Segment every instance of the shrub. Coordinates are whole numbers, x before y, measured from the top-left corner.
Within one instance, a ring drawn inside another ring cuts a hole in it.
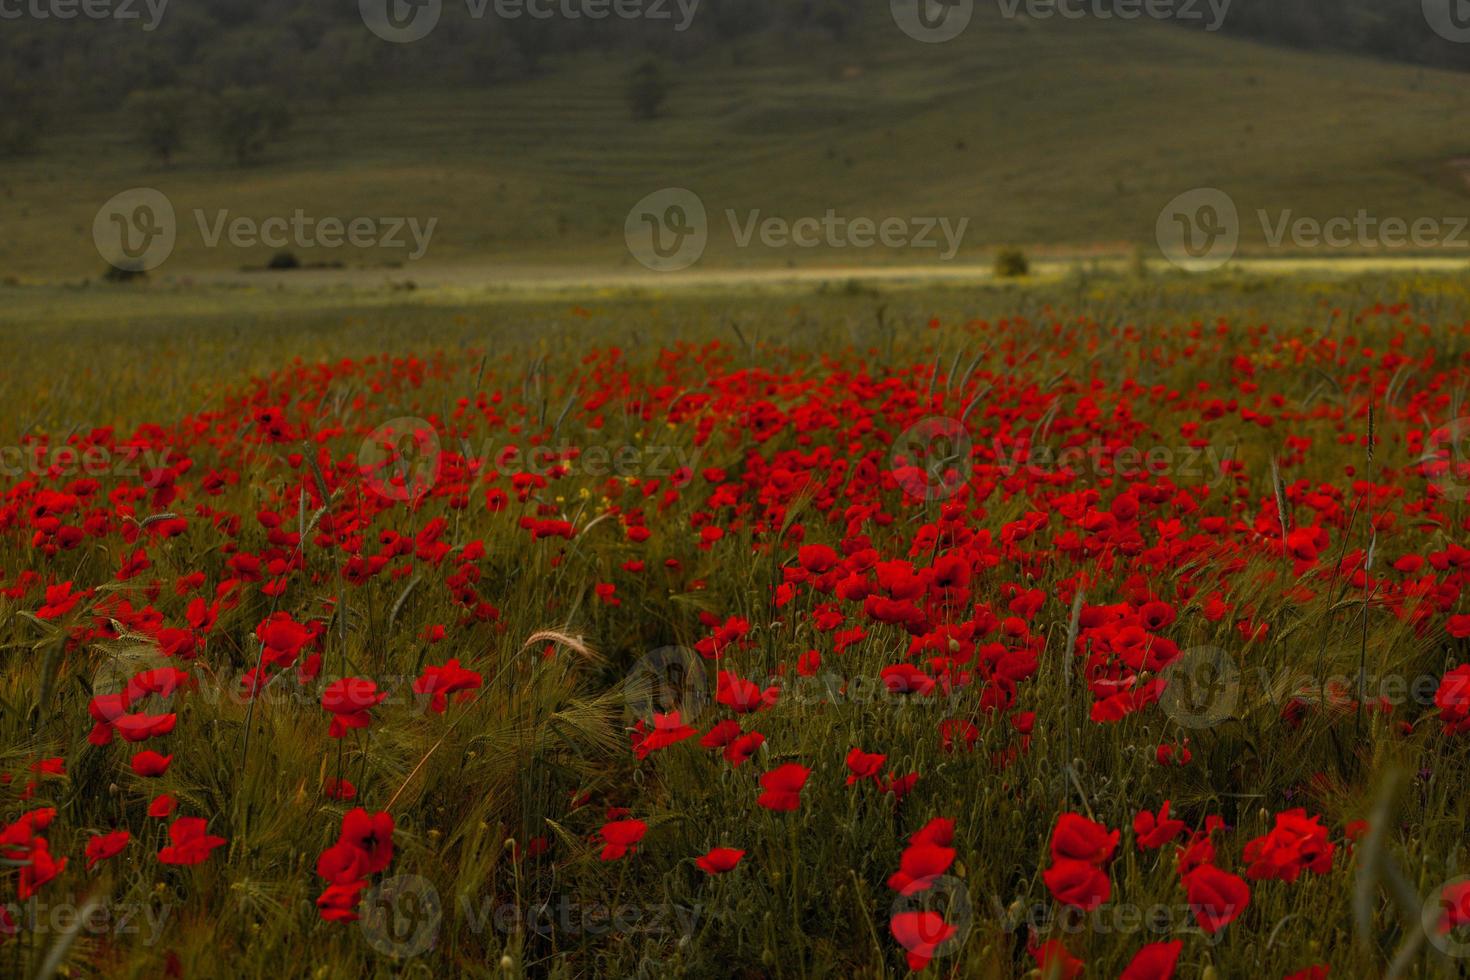
[[[628,101],[635,119],[651,120],[658,117],[668,95],[669,84],[664,71],[659,63],[651,59],[642,63],[631,75],[627,92]]]
[[[242,166],[257,158],[267,145],[282,136],[291,121],[286,102],[267,88],[254,87],[250,88],[230,88],[221,93],[216,103],[216,135],[222,147]]]
[[[1030,271],[1029,261],[1024,251],[1018,248],[1008,247],[1000,250],[995,257],[993,268],[994,273],[997,278],[1018,278],[1028,276]]]
[[[165,164],[170,161],[174,153],[184,145],[185,130],[191,104],[191,95],[179,87],[135,91],[128,97],[125,108],[142,144]]]

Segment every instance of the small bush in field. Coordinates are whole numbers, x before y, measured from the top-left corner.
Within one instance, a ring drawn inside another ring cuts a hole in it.
[[[1004,248],[997,253],[993,265],[993,271],[996,277],[1004,279],[1026,277],[1030,272],[1030,265],[1028,257],[1020,248]]]

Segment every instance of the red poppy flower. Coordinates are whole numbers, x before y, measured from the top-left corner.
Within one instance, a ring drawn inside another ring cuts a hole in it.
[[[773,811],[784,812],[794,811],[799,807],[800,793],[812,770],[795,763],[787,763],[761,776],[759,780],[763,790],[756,802],[762,807]]]
[[[1449,671],[1443,676],[1435,697],[1435,703],[1440,712],[1440,717],[1448,734],[1456,734],[1470,732],[1470,664],[1466,664]]]
[[[1237,876],[1223,871],[1209,864],[1203,864],[1184,875],[1184,883],[1190,906],[1201,929],[1211,936],[1240,916],[1250,902],[1250,890],[1245,881]]]
[[[122,852],[130,840],[130,833],[124,829],[105,834],[96,835],[89,839],[85,848],[88,871],[92,870],[100,861],[110,858]]]
[[[1335,845],[1329,841],[1326,827],[1321,824],[1320,817],[1307,817],[1304,808],[1277,814],[1272,832],[1246,843],[1242,858],[1249,864],[1245,874],[1252,879],[1277,879],[1289,882],[1295,882],[1304,868],[1319,874],[1330,872]]]
[[[1330,972],[1330,965],[1318,964],[1293,973],[1285,977],[1284,980],[1326,980]]]
[[[357,791],[355,786],[347,779],[326,778],[323,787],[323,793],[327,798],[337,800],[350,800],[356,797]]]
[[[68,862],[67,858],[56,859],[50,854],[48,841],[37,837],[29,847],[18,852],[7,855],[10,860],[19,861],[21,865],[17,887],[18,898],[22,901],[30,899],[43,885],[59,876],[65,869]]]
[[[379,692],[374,681],[366,678],[350,677],[338,680],[327,686],[321,698],[321,707],[333,715],[328,735],[333,738],[342,738],[348,730],[368,727],[372,721],[368,710],[387,698],[386,692]]]
[[[316,900],[320,917],[325,921],[341,922],[356,921],[359,917],[355,911],[361,900],[361,894],[368,884],[364,879],[350,882],[330,885]]]
[[[939,913],[931,911],[901,912],[893,916],[890,923],[890,929],[897,942],[907,950],[907,962],[910,969],[916,972],[924,970],[936,954],[938,947],[957,933],[957,927],[946,922]]]
[[[900,869],[888,878],[888,886],[905,896],[929,889],[942,876],[946,874],[956,858],[956,852],[952,849],[928,843],[910,844],[901,856]]]
[[[886,760],[886,755],[866,753],[857,748],[851,748],[846,757],[846,765],[850,772],[846,780],[847,785],[852,785],[858,781],[864,779],[879,780],[881,769]]]
[[[733,767],[737,768],[747,761],[765,741],[764,735],[758,732],[750,732],[740,736],[727,745],[723,753],[724,757]]]
[[[343,885],[365,878],[370,872],[369,867],[370,859],[366,851],[352,843],[344,840],[337,843],[327,849],[319,856],[316,868],[318,875],[332,884]]]
[[[826,545],[802,545],[798,550],[797,555],[798,564],[807,571],[814,574],[821,574],[827,572],[837,564],[839,557],[834,549]]]
[[[605,844],[599,857],[603,861],[617,860],[635,850],[647,831],[647,824],[643,821],[635,819],[609,821],[598,831]]]
[[[1120,976],[1119,980],[1171,980],[1183,945],[1181,939],[1172,941],[1152,943],[1144,946],[1134,956]]]
[[[125,714],[118,717],[112,722],[113,727],[126,741],[137,742],[172,732],[178,719],[175,713],[157,715],[139,714]]]
[[[714,725],[708,733],[701,737],[700,744],[706,748],[722,748],[728,745],[743,734],[743,730],[739,722],[731,719],[725,719]]]
[[[1438,922],[1438,931],[1445,935],[1456,928],[1470,922],[1470,879],[1453,883],[1442,890],[1439,897],[1439,905],[1443,913]]]
[[[157,857],[161,863],[175,865],[194,865],[206,860],[214,849],[227,843],[225,838],[206,834],[207,822],[201,817],[181,817],[174,820],[169,829],[171,844],[161,849]]]
[[[1059,860],[1043,872],[1043,880],[1056,901],[1090,912],[1107,901],[1111,893],[1111,884],[1107,874],[1091,863],[1077,860]]]
[[[717,702],[740,714],[766,709],[774,705],[779,697],[779,688],[772,686],[762,689],[756,684],[721,670],[717,676],[717,685],[716,698]]]
[[[172,759],[172,755],[165,756],[150,750],[146,750],[135,755],[132,759],[130,764],[133,772],[141,777],[150,778],[161,776],[166,772]]]
[[[954,839],[954,821],[949,818],[937,817],[930,820],[924,827],[917,831],[909,838],[912,845],[929,844],[940,847],[951,847]]]
[[[696,860],[696,865],[707,874],[720,874],[728,872],[739,864],[746,851],[720,847],[715,847]]]
[[[1147,811],[1140,812],[1133,821],[1133,827],[1139,850],[1150,850],[1159,848],[1171,842],[1186,829],[1185,822],[1170,818],[1170,801],[1165,800],[1157,815]]]
[[[1053,939],[1031,948],[1031,953],[1042,976],[1048,980],[1073,980],[1084,971],[1084,962],[1071,954],[1060,941]]]
[[[664,749],[697,734],[697,730],[692,726],[682,724],[679,710],[675,710],[667,714],[654,713],[654,729],[644,735],[642,720],[638,724],[638,729],[634,736],[633,746],[636,757],[641,760],[653,752]]]
[[[1051,838],[1051,854],[1054,861],[1070,860],[1101,864],[1111,859],[1120,838],[1119,831],[1110,831],[1104,826],[1075,813],[1064,813],[1058,819]]]
[[[394,830],[394,819],[386,812],[369,813],[366,809],[358,807],[343,815],[339,841],[361,850],[366,857],[366,870],[370,874],[385,870],[391,862],[394,852],[392,838]]]
[[[431,666],[426,668],[421,676],[414,681],[413,689],[416,694],[430,696],[429,710],[439,714],[446,710],[448,694],[459,693],[462,698],[468,696],[467,692],[481,687],[483,679],[481,674],[461,668],[459,659],[452,659],[442,666]]]

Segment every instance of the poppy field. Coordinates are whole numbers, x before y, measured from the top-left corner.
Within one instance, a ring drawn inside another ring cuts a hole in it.
[[[75,318],[17,345],[0,398],[6,427],[0,465],[0,973],[9,976],[478,976],[1335,978],[1458,976],[1470,965],[1470,856],[1464,847],[1470,695],[1470,293],[1459,279],[1328,283],[1080,282],[1004,289],[524,304],[200,318]]]

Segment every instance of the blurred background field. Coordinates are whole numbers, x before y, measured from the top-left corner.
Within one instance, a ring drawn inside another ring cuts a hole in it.
[[[388,354],[489,350],[530,365],[543,356],[572,368],[587,351],[703,342],[788,344],[801,349],[910,350],[925,343],[928,324],[1023,323],[1035,331],[1072,317],[1182,331],[1194,323],[1263,322],[1287,330],[1312,326],[1348,330],[1348,314],[1378,303],[1404,303],[1406,319],[1422,326],[1470,323],[1470,280],[1453,273],[1261,276],[1242,274],[1132,276],[1090,272],[1085,264],[1042,278],[984,284],[844,281],[694,289],[612,288],[596,293],[559,288],[488,291],[463,289],[278,289],[171,287],[163,285],[0,288],[13,326],[32,340],[9,349],[0,386],[0,411],[21,431],[65,432],[73,426],[111,424],[127,427],[196,409],[286,365]]]
[[[1464,214],[1470,189],[1470,152],[1457,121],[1470,111],[1464,75],[1437,65],[1386,60],[1331,37],[1299,47],[1151,22],[1008,18],[982,3],[967,34],[944,46],[915,43],[895,28],[886,9],[838,5],[849,19],[838,38],[823,19],[788,24],[779,9],[748,31],[697,18],[689,35],[650,27],[632,39],[512,42],[486,22],[447,23],[420,45],[384,45],[338,14],[314,36],[271,8],[236,13],[224,41],[184,47],[187,11],[169,11],[156,32],[134,39],[115,24],[90,25],[89,57],[119,59],[116,83],[105,87],[67,62],[35,55],[36,72],[10,79],[16,92],[55,86],[22,150],[7,156],[0,177],[0,277],[27,283],[97,276],[102,262],[91,242],[92,219],[103,202],[123,189],[147,185],[166,193],[179,215],[179,243],[160,275],[175,279],[265,266],[270,247],[207,247],[193,212],[263,218],[280,215],[438,219],[427,255],[391,275],[449,270],[459,278],[493,279],[507,270],[639,271],[623,241],[623,222],[633,204],[662,186],[688,187],[704,198],[713,228],[702,268],[935,263],[934,253],[919,250],[736,248],[724,211],[782,216],[926,216],[970,219],[959,263],[987,264],[997,246],[1021,246],[1037,256],[1126,256],[1153,247],[1155,219],[1171,197],[1199,185],[1224,188],[1242,207],[1244,250],[1263,251],[1256,209],[1328,217],[1370,208],[1378,217]],[[242,165],[223,150],[215,132],[220,91],[246,84],[286,109],[291,122]],[[125,97],[157,91],[185,93],[178,145],[166,162],[146,147],[144,115]],[[638,119],[629,110],[626,79],[645,57],[634,41],[653,46],[667,95],[655,119]],[[380,269],[404,264],[407,250],[346,248],[298,255],[299,260]],[[317,48],[292,53],[310,35]]]

